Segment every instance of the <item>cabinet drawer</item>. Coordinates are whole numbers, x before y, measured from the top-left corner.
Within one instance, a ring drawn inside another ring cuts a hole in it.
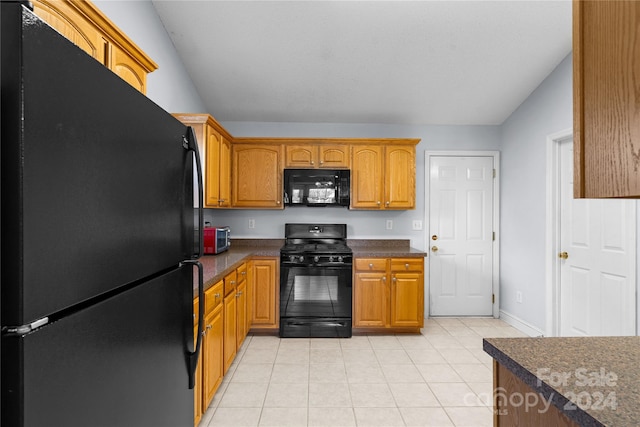
[[[355,261],[355,269],[358,271],[385,271],[387,267],[387,258],[357,258]]]
[[[230,292],[235,291],[237,282],[237,274],[235,270],[224,277],[224,294],[225,296],[229,294]]]
[[[423,270],[424,260],[423,258],[411,258],[395,259],[391,258],[391,271],[398,271]]]
[[[223,282],[220,281],[213,286],[205,291],[205,316],[206,316],[213,311],[215,307],[219,305],[222,301]],[[197,305],[194,310],[197,314]]]

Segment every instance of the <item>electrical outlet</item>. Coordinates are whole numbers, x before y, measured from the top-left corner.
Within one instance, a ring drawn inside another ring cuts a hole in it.
[[[516,302],[518,303],[522,303],[522,292],[518,291],[516,293]]]
[[[393,226],[393,220],[389,219],[387,220],[386,221],[386,229],[388,230],[392,230]]]
[[[422,230],[422,221],[420,220],[413,220],[413,222],[412,226],[413,230]]]
[[[254,229],[255,227],[255,219],[249,219],[248,224],[248,228],[250,229]]]

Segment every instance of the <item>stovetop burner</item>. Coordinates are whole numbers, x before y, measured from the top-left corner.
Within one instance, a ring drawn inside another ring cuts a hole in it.
[[[302,264],[317,265],[326,264],[330,265],[343,264],[350,264],[352,260],[352,250],[346,245],[346,224],[285,224],[285,244],[281,249],[281,262],[287,264]]]

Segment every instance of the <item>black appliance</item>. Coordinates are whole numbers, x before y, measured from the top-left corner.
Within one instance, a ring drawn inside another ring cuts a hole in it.
[[[346,224],[296,224],[285,224],[285,245],[281,248],[280,279],[280,337],[336,337],[347,338],[352,336],[352,251],[346,244]]]
[[[202,293],[201,238],[194,238],[194,160],[201,171],[196,142],[192,131],[42,21],[18,2],[1,2],[1,123],[0,155],[1,235],[1,423],[3,427],[146,426],[193,427],[193,382],[199,342],[194,345],[192,312],[195,267],[200,267],[198,291]],[[198,172],[198,206],[202,206],[201,176]],[[202,214],[197,212],[198,229],[203,230]]]
[[[349,206],[350,200],[350,170],[300,169],[284,169],[284,201],[285,206],[315,206],[319,207],[330,206]]]

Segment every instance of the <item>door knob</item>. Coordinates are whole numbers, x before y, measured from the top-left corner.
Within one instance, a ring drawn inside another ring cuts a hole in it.
[[[559,258],[564,259],[568,259],[568,255],[569,256],[567,252],[563,252],[559,253]]]
[[[434,252],[437,252],[438,251],[438,247],[436,246],[432,246],[431,250]]]

